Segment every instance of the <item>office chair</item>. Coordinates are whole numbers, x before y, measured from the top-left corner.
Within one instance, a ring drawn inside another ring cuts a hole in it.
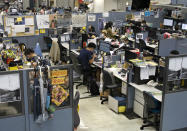
[[[145,51],[147,49],[146,46],[147,48],[145,41],[143,39],[139,39],[139,48],[142,53],[144,49]]]
[[[144,130],[145,127],[149,127],[152,126],[156,128],[156,130],[159,130],[159,126],[160,120],[159,120],[161,109],[161,103],[152,96],[153,95],[149,93],[144,91],[143,94],[145,103],[144,106],[144,119],[143,123],[146,125],[142,125],[140,128],[140,130]],[[150,116],[153,115],[154,119],[154,121],[149,120],[153,117]]]
[[[113,90],[120,87],[121,86],[117,84],[115,80],[113,75],[107,71],[103,70],[103,92],[108,89],[110,90],[110,95],[113,96]],[[108,101],[108,97],[102,96],[100,96],[100,100],[102,100],[101,103],[102,104],[104,104],[104,102]],[[104,98],[106,99],[103,99]]]
[[[80,117],[78,111],[78,106],[80,98],[80,93],[77,91],[74,98],[73,103],[74,117],[74,128],[77,128],[79,126],[80,122]]]
[[[73,78],[74,82],[72,83],[76,83],[79,85],[76,85],[76,89],[78,89],[79,86],[84,85],[83,82],[82,80],[81,82],[81,75],[83,74],[82,71],[81,64],[80,66],[79,61],[76,55],[72,53],[70,53],[70,57],[72,61],[74,71],[73,74]]]

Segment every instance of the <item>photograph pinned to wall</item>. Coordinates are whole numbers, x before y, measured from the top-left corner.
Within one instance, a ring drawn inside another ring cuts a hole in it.
[[[36,17],[37,23],[38,30],[39,29],[45,29],[50,27],[49,16],[50,15],[37,15]]]
[[[51,15],[49,15],[50,28],[56,28],[57,26],[57,15],[55,14]]]
[[[96,15],[92,14],[88,14],[88,21],[91,22],[95,22],[96,20]]]
[[[105,25],[105,19],[103,18],[99,18],[98,21],[98,30],[103,30]]]
[[[25,26],[25,35],[34,35],[35,33],[34,26]]]
[[[16,17],[18,18],[14,18],[14,25],[25,25],[25,17]]]

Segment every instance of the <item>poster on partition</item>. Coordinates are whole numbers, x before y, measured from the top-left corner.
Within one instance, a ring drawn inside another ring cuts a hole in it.
[[[80,15],[75,14],[77,15],[73,14],[72,17],[72,26],[75,27],[85,27],[87,22],[87,15],[85,14],[78,14]]]
[[[55,14],[51,14],[53,15],[49,15],[50,28],[57,28],[57,15]]]
[[[98,30],[103,30],[105,25],[105,19],[103,18],[99,18],[98,21]]]
[[[50,15],[37,15],[36,17],[37,23],[38,30],[39,29],[45,29],[50,27],[49,16]]]

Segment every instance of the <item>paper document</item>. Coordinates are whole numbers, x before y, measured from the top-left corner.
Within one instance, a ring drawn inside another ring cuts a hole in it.
[[[96,20],[96,15],[88,14],[88,21],[91,22],[95,22]]]
[[[37,15],[36,17],[38,29],[42,29],[49,28],[49,15]]]
[[[149,76],[155,76],[156,71],[156,67],[151,67],[153,66],[149,67]]]
[[[180,58],[173,58],[169,59],[169,70],[172,71],[178,71],[182,69],[182,57]]]
[[[0,81],[1,85],[0,83],[0,89],[7,91],[14,91],[20,88],[20,80],[18,72],[17,74],[2,75],[0,75]]]
[[[183,57],[182,66],[183,69],[187,69],[187,57]]]
[[[140,72],[140,79],[143,80],[149,79],[149,71],[148,67],[141,67]]]
[[[14,26],[14,18],[10,18],[6,17],[6,26]]]
[[[15,32],[18,33],[24,33],[25,31],[25,25],[15,25],[14,29],[15,27]]]
[[[34,25],[34,19],[32,18],[25,18],[25,25]]]

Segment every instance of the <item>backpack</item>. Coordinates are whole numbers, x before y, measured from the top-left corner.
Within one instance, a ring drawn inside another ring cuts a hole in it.
[[[96,81],[92,79],[90,82],[89,86],[90,92],[92,96],[96,96],[100,94],[99,91],[99,87],[96,82]]]

